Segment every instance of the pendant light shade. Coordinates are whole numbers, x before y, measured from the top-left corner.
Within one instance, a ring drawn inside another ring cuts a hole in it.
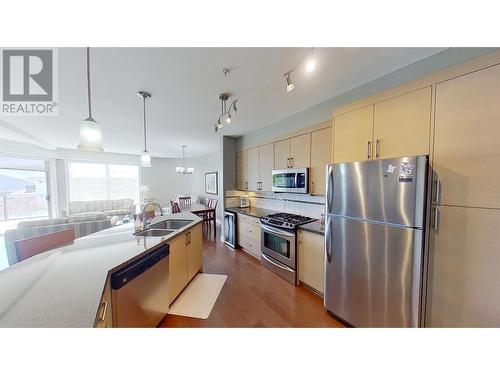
[[[82,121],[80,128],[80,133],[78,149],[88,151],[103,151],[102,142],[102,130],[100,125],[92,118],[91,105],[91,94],[90,71],[90,49],[91,48],[87,47],[87,83],[88,105],[88,118]]]
[[[150,154],[147,150],[147,138],[146,115],[146,99],[147,99],[151,98],[151,93],[150,93],[146,91],[138,91],[137,93],[139,97],[143,98],[143,116],[144,138],[144,149],[142,153],[141,154],[140,161],[141,167],[152,167],[151,158]]]

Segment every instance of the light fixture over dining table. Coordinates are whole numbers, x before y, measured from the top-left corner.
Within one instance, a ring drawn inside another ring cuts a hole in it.
[[[176,172],[180,174],[191,174],[194,172],[194,168],[190,167],[187,167],[186,169],[185,156],[185,148],[187,147],[186,145],[182,145],[182,161],[183,165],[181,166],[177,166],[175,169]]]

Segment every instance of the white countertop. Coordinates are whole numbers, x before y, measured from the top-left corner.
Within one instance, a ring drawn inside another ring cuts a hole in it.
[[[169,219],[185,219],[194,220],[191,224],[165,237],[137,237],[133,235],[133,223],[110,228],[76,240],[74,244],[40,254],[18,263],[0,272],[0,327],[92,327],[106,280],[110,271],[119,269],[132,260],[143,255],[159,243],[172,238],[201,222],[201,218],[189,212],[179,213],[155,218],[153,222]]]

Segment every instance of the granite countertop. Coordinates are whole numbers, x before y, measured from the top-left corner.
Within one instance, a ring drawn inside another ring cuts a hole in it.
[[[153,223],[169,219],[181,219],[194,220],[190,224],[171,234],[163,237],[137,237],[133,235],[134,223],[117,226],[75,240],[74,244],[40,254],[18,263],[0,272],[0,327],[93,327],[96,314],[108,275],[150,252],[160,243],[174,238],[200,222],[201,218],[189,212],[182,212],[153,219]]]
[[[299,229],[302,230],[308,231],[314,233],[324,236],[324,234],[325,230],[324,225],[321,225],[320,220],[316,220],[316,221],[299,226]]]
[[[254,217],[259,218],[263,216],[279,213],[280,212],[276,211],[265,209],[254,207],[243,208],[235,207],[230,207],[225,209],[227,211],[234,212],[232,213],[242,214]]]

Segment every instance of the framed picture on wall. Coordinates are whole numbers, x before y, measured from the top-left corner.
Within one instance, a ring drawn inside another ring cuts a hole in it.
[[[210,194],[217,195],[218,193],[218,172],[207,172],[209,173],[205,173],[205,193]]]

